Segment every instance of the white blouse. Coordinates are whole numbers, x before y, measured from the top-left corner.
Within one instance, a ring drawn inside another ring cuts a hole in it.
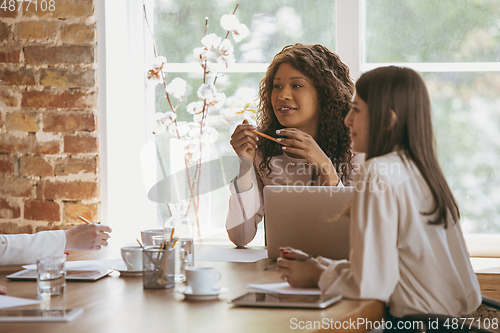
[[[66,244],[66,236],[64,230],[56,230],[52,231],[43,231],[33,234],[18,234],[0,235],[0,266],[11,265],[33,264],[39,258],[64,255],[64,251]]]
[[[329,267],[320,277],[319,286],[324,293],[329,294],[341,293],[345,298],[358,299],[378,299],[390,307],[390,313],[397,318],[410,314],[429,313],[456,316],[466,315],[475,311],[481,302],[480,288],[475,274],[472,268],[460,226],[454,223],[450,215],[447,229],[442,225],[432,225],[428,223],[431,216],[421,215],[433,208],[433,199],[429,188],[414,163],[395,152],[365,161],[357,177],[356,190],[351,210],[350,247],[350,261],[328,261]]]

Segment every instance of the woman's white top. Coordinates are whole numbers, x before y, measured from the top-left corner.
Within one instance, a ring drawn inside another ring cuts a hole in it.
[[[361,167],[356,179],[356,189],[351,210],[350,246],[350,260],[330,261],[327,270],[320,276],[319,287],[326,294],[343,294],[345,298],[356,299],[377,299],[389,306],[391,314],[396,317],[402,317],[409,314],[428,313],[456,316],[466,315],[475,311],[481,302],[481,293],[477,278],[472,268],[460,225],[454,223],[450,215],[447,229],[442,225],[432,225],[428,223],[430,217],[421,213],[430,211],[433,206],[433,199],[429,188],[414,163],[395,152],[367,160]]]
[[[64,230],[55,230],[53,231],[43,231],[33,234],[18,234],[0,235],[0,266],[32,264],[36,262],[36,259],[45,257],[60,256],[64,255],[64,251],[66,244],[66,238]]]

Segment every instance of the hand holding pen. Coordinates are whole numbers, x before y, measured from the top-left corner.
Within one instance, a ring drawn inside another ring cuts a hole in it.
[[[249,159],[253,162],[255,156],[255,152],[259,140],[259,136],[268,140],[270,140],[284,146],[288,146],[289,145],[281,141],[282,140],[271,136],[257,131],[253,125],[249,124],[247,120],[244,120],[242,124],[238,125],[234,131],[231,137],[230,143],[236,154],[241,157],[245,157]]]
[[[293,260],[301,262],[299,261],[305,261],[311,258],[315,258],[317,256],[313,255],[307,255],[309,256],[299,258],[297,259],[293,259]],[[279,267],[279,265],[272,265],[274,266],[269,266],[264,269],[264,270],[268,271],[266,270],[271,270]]]
[[[253,125],[249,124],[247,120],[245,119],[242,124],[238,125],[231,136],[230,144],[235,152],[239,157],[244,157],[248,159],[252,164],[255,157],[255,152],[257,147],[258,137],[253,131],[255,128]]]
[[[69,229],[65,230],[66,240],[66,250],[77,250],[81,251],[96,250],[100,250],[104,246],[108,246],[109,233],[113,230],[108,226],[93,223],[84,218],[79,216],[78,218],[82,220],[84,223],[77,225]]]
[[[289,283],[293,287],[305,288],[316,287],[318,286],[319,277],[326,270],[326,266],[322,265],[319,261],[315,259],[313,255],[309,255],[299,250],[288,247],[280,248],[281,256],[277,261],[278,267],[278,273],[281,274],[281,278]]]

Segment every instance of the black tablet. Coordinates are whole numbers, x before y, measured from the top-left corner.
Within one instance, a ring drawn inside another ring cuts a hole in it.
[[[327,296],[321,295],[301,295],[281,294],[273,293],[249,292],[229,302],[237,306],[264,307],[293,308],[300,308],[323,309],[341,300],[342,295]]]

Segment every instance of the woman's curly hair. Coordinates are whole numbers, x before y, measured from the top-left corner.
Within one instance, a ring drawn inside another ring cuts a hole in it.
[[[260,99],[257,120],[260,132],[270,135],[274,135],[276,130],[284,127],[279,122],[274,112],[271,101],[274,77],[280,65],[284,63],[288,63],[312,80],[317,91],[319,112],[318,133],[317,143],[332,162],[341,180],[345,181],[352,167],[349,129],[344,125],[344,119],[351,108],[351,101],[354,90],[354,84],[349,75],[349,68],[340,60],[339,56],[321,45],[305,45],[299,43],[286,46],[276,55],[268,68],[265,76],[260,83],[259,92]],[[260,140],[258,150],[262,157],[262,161],[259,166],[260,171],[268,175],[273,171],[270,162],[272,157],[284,153],[279,145],[267,140]]]

